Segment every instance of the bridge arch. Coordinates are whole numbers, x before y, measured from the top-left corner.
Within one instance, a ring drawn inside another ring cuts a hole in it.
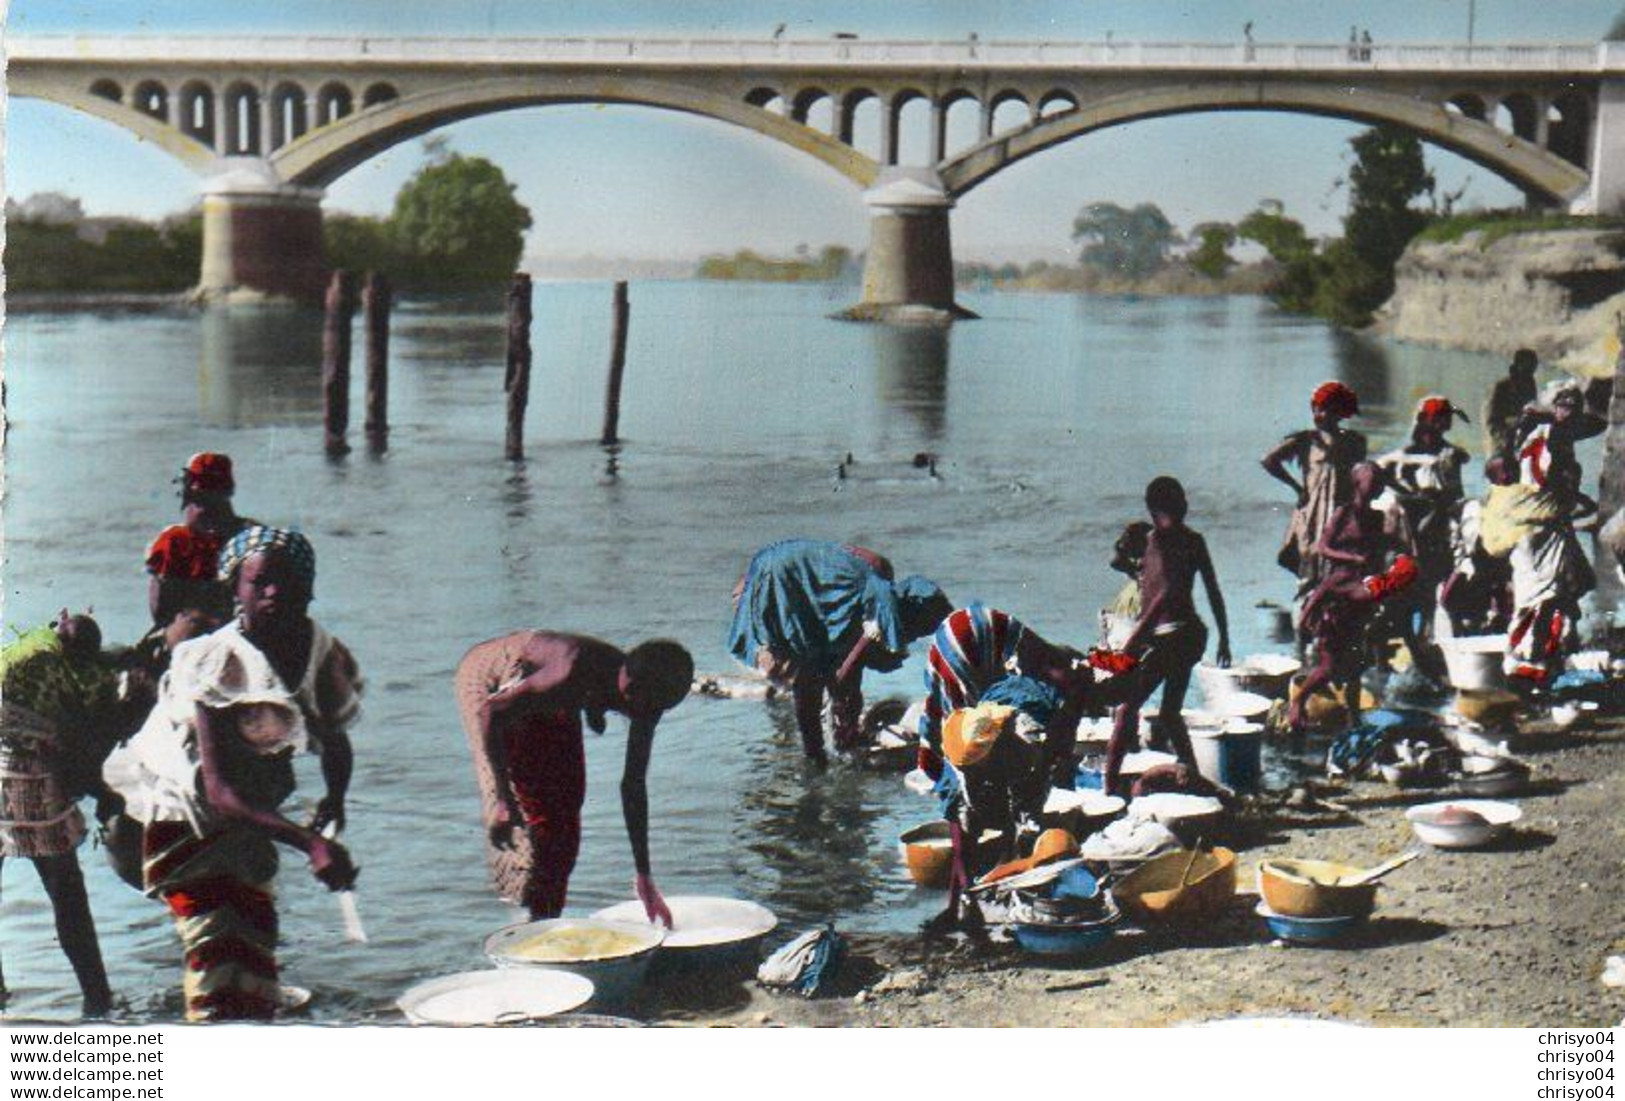
[[[1088,133],[1151,118],[1217,111],[1285,111],[1370,123],[1392,123],[1484,167],[1521,188],[1553,200],[1566,201],[1583,192],[1589,183],[1585,170],[1555,154],[1486,123],[1421,100],[1372,89],[1358,89],[1307,81],[1265,81],[1261,82],[1196,84],[1131,92],[1094,102],[1086,107],[1038,119],[1014,131],[1002,132],[944,163],[939,173],[951,195],[961,196],[1019,160]]]
[[[371,107],[311,131],[271,154],[269,159],[284,181],[304,186],[323,187],[383,150],[449,123],[496,112],[533,106],[616,103],[646,106],[707,117],[743,127],[819,159],[860,187],[870,186],[880,170],[875,161],[833,137],[784,116],[724,95],[651,79],[625,78],[593,86],[565,77],[540,80],[533,78],[502,78],[469,83],[404,96]],[[830,96],[819,88],[797,94],[796,102],[810,107],[809,91],[826,99]]]

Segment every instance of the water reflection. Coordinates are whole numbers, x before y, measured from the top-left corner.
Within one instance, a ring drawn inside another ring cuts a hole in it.
[[[241,427],[319,423],[322,415],[321,360],[322,314],[311,309],[269,308],[212,308],[203,313],[198,405],[203,422],[214,427]]]
[[[770,875],[759,878],[759,899],[773,910],[812,921],[862,911],[876,899],[877,855],[870,842],[881,814],[865,797],[867,777],[860,768],[838,766],[819,768],[801,759],[792,706],[776,699],[767,705],[774,736],[755,743],[749,751],[751,778],[735,821],[742,845],[762,863]]]
[[[873,325],[867,327],[872,339],[877,396],[887,408],[900,410],[913,417],[926,439],[941,439],[946,426],[947,379],[950,329],[936,326]]]
[[[1335,360],[1335,376],[1358,394],[1362,415],[1369,417],[1379,413],[1392,414],[1394,367],[1389,349],[1376,340],[1340,329],[1331,329],[1330,334]]]

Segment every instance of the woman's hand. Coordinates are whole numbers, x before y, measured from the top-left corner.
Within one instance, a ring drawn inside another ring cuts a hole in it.
[[[668,930],[673,928],[673,918],[669,908],[650,875],[639,873],[635,878],[635,891],[638,898],[643,904],[646,915],[651,923],[661,924]]]
[[[329,824],[333,826],[335,834],[344,832],[346,825],[346,816],[343,798],[330,794],[323,797],[318,803],[308,826],[313,832],[322,833]]]
[[[490,843],[496,848],[505,850],[514,848],[513,834],[521,817],[512,800],[500,801],[486,824]]]
[[[1232,663],[1232,655],[1228,639],[1221,639],[1216,652],[1216,665],[1222,669],[1229,669]]]
[[[340,843],[323,838],[318,834],[311,840],[308,852],[312,871],[316,878],[331,890],[338,891],[352,888],[360,870],[354,865],[346,848]]]

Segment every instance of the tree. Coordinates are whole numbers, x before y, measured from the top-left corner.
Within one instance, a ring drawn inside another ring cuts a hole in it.
[[[1366,130],[1350,140],[1357,159],[1350,173],[1350,210],[1344,221],[1345,252],[1331,259],[1341,269],[1337,281],[1343,294],[1341,310],[1361,323],[1393,293],[1393,270],[1408,244],[1431,220],[1431,212],[1412,206],[1414,200],[1434,194],[1435,181],[1424,160],[1421,142],[1416,137],[1393,126],[1383,125]]]
[[[1429,222],[1430,213],[1410,205],[1418,198],[1434,194],[1435,181],[1424,160],[1421,142],[1414,136],[1388,124],[1366,130],[1350,140],[1357,159],[1350,173],[1351,192],[1350,211],[1344,222],[1345,238],[1356,255],[1376,269],[1391,268],[1413,237]]]
[[[1604,41],[1625,41],[1625,10],[1615,16],[1608,30],[1604,36]]]
[[[1188,264],[1196,272],[1212,279],[1221,279],[1238,261],[1227,251],[1237,240],[1237,228],[1227,223],[1211,222],[1198,225],[1192,231],[1191,236],[1199,242],[1188,258]]]
[[[1145,203],[1129,209],[1107,201],[1088,204],[1075,218],[1072,235],[1073,240],[1080,243],[1079,261],[1082,265],[1119,274],[1131,279],[1143,279],[1165,266],[1169,252],[1179,239],[1172,224],[1156,205]]]
[[[524,231],[533,225],[529,210],[514,197],[515,187],[495,164],[485,159],[450,153],[421,168],[397,194],[391,221],[391,236],[401,262],[399,280],[407,287],[461,289],[504,283],[515,272],[524,249]]]
[[[1257,209],[1245,217],[1237,227],[1237,237],[1258,243],[1277,263],[1288,265],[1308,259],[1314,252],[1314,242],[1310,239],[1301,223],[1285,215],[1283,205],[1278,200],[1268,199],[1262,201]]]

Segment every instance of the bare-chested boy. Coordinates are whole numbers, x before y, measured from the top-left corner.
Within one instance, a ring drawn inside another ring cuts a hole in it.
[[[1208,631],[1196,613],[1192,591],[1198,574],[1202,579],[1218,630],[1217,663],[1227,667],[1231,659],[1226,611],[1217,576],[1203,537],[1183,523],[1189,507],[1181,483],[1164,475],[1149,482],[1145,498],[1152,525],[1139,578],[1141,611],[1137,624],[1121,648],[1139,659],[1133,673],[1136,682],[1115,714],[1104,780],[1108,793],[1118,786],[1122,761],[1137,733],[1140,709],[1160,683],[1163,689],[1158,733],[1170,741],[1180,761],[1195,769],[1194,753],[1181,713],[1193,668],[1204,656]]]

